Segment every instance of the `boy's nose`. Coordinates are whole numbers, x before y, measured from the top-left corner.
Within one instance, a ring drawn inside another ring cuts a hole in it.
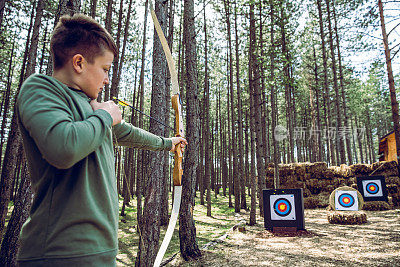
[[[109,79],[108,75],[107,75],[104,81],[104,84],[109,84]]]

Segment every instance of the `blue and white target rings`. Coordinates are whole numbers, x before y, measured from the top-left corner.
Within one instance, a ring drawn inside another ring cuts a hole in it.
[[[347,191],[337,190],[335,193],[335,209],[338,210],[344,211],[345,210],[350,210],[357,211],[358,209],[358,200],[357,191]]]
[[[283,228],[287,227],[299,229],[304,229],[304,210],[303,189],[301,188],[299,189],[264,189],[263,192],[264,218],[264,225],[266,229],[270,230],[274,230],[274,228]]]
[[[363,187],[365,190],[364,194],[365,194],[366,197],[372,196],[375,197],[383,196],[383,194],[381,182],[380,180],[364,180],[363,182],[362,180]]]
[[[294,195],[292,194],[282,194],[278,195],[270,195],[271,215],[271,219],[276,220],[296,220],[295,206],[294,199]]]
[[[355,201],[353,196],[347,193],[344,193],[339,196],[338,200],[340,204],[341,205],[345,207],[350,207],[354,205]]]
[[[364,177],[357,177],[357,186],[365,201],[388,201],[387,197],[388,195],[387,189],[384,176],[366,176]]]
[[[274,211],[278,216],[282,216],[282,217],[286,216],[291,213],[292,207],[292,206],[288,200],[284,198],[278,198],[280,199],[276,200],[273,206],[274,207]]]

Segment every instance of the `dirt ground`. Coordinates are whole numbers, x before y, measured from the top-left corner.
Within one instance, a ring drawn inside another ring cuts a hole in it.
[[[385,211],[366,211],[368,222],[362,225],[339,225],[329,224],[327,218],[328,210],[316,209],[318,210],[305,210],[305,223],[306,231],[296,236],[290,236],[275,235],[263,228],[263,219],[258,217],[258,224],[254,226],[245,226],[247,230],[243,233],[236,230],[229,230],[225,239],[206,250],[202,249],[203,257],[199,260],[186,262],[178,256],[166,266],[294,266],[400,266],[400,209]],[[236,215],[236,220],[247,220],[248,214],[243,213]]]

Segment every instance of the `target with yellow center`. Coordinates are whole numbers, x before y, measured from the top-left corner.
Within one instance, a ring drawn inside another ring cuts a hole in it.
[[[384,176],[368,176],[364,177],[357,177],[357,183],[360,193],[362,194],[365,201],[388,201],[387,196],[387,189]]]
[[[357,211],[358,209],[358,200],[357,191],[347,191],[337,190],[335,193],[335,209],[337,210],[344,211],[348,210]]]
[[[303,193],[302,189],[267,189],[263,191],[264,215],[265,228],[271,230],[275,227],[288,227],[300,229],[304,229],[304,210]]]

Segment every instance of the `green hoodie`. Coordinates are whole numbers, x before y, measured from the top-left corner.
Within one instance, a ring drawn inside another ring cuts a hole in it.
[[[103,109],[93,111],[89,103],[90,99],[81,91],[71,89],[54,78],[43,75],[32,75],[23,84],[17,100],[17,112],[25,151],[29,167],[34,198],[29,217],[22,229],[20,238],[21,244],[18,256],[19,263],[41,259],[62,259],[109,254],[115,258],[118,247],[117,237],[118,223],[118,198],[116,186],[113,141],[120,145],[152,150],[169,150],[172,145],[171,140],[157,136],[124,122],[112,127],[112,116]]]

